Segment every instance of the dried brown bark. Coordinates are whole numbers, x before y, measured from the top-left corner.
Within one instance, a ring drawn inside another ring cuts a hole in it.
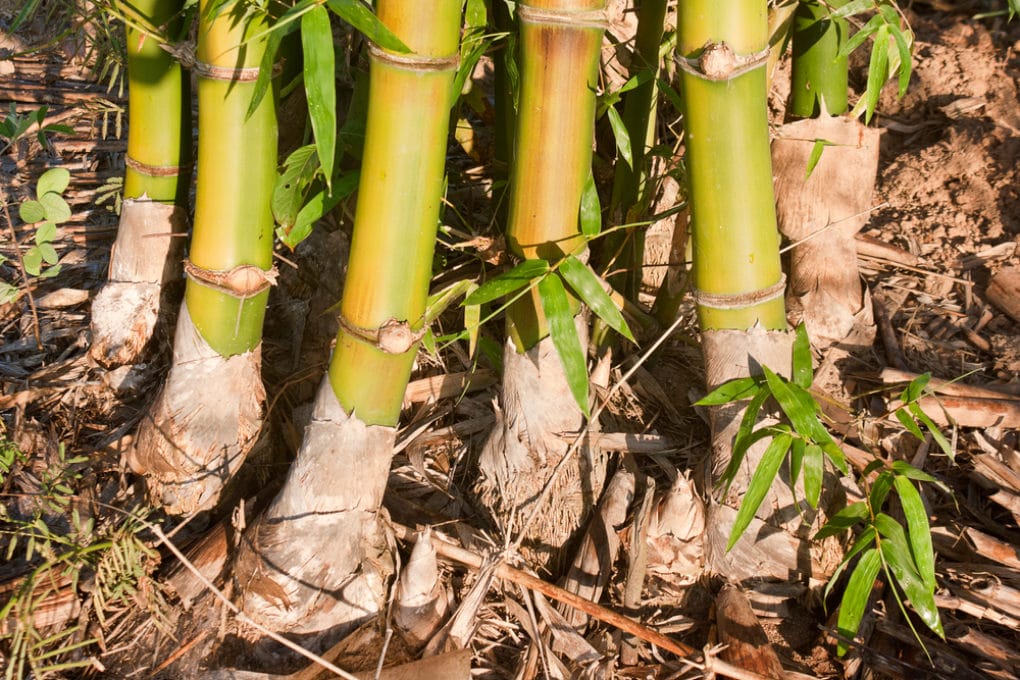
[[[187,515],[213,508],[255,444],[262,428],[265,394],[261,379],[261,345],[247,353],[224,358],[211,348],[193,324],[185,301],[181,307],[175,338],[173,364],[164,387],[140,425],[134,444],[127,454],[127,462],[134,472],[144,476],[150,500],[170,514]]]
[[[880,131],[865,126],[855,119],[824,116],[819,118],[802,120],[784,125],[772,145],[772,153],[779,228],[784,237],[795,245],[791,253],[788,292],[788,307],[801,312],[809,334],[816,346],[827,346],[844,340],[856,327],[866,329],[872,326],[858,271],[855,235],[868,222],[877,172]],[[806,177],[809,161],[817,139],[829,142],[810,175]],[[854,344],[868,345],[873,337],[871,330],[871,337],[856,338]]]
[[[184,209],[142,198],[123,200],[117,238],[111,253],[109,278],[93,301],[91,326],[93,338],[89,352],[91,357],[107,368],[136,362],[151,339],[161,320],[165,316],[167,283],[179,278],[187,218]]]
[[[327,378],[323,380],[304,439],[283,487],[264,514],[243,534],[234,572],[242,611],[274,631],[304,634],[343,634],[375,615],[385,605],[386,587],[394,568],[387,537],[379,513],[393,452],[396,430],[391,427],[367,425],[355,416],[344,413]]]
[[[504,367],[500,404],[496,411],[496,423],[479,456],[480,479],[476,489],[480,501],[505,533],[515,539],[522,533],[522,552],[538,566],[555,572],[560,570],[566,557],[564,549],[580,531],[596,504],[605,482],[606,468],[605,454],[584,443],[572,452],[552,483],[551,493],[541,493],[570,447],[571,435],[581,432],[585,425],[584,416],[576,404],[565,378],[560,360],[551,339],[547,337],[526,353],[518,353],[512,341],[508,339],[503,352]],[[576,324],[583,348],[587,345],[587,328],[582,316]]]

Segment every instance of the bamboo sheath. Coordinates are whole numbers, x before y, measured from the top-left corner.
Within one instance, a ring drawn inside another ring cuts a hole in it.
[[[421,331],[429,285],[444,179],[445,155],[458,53],[460,3],[453,0],[429,3],[389,1],[378,4],[378,17],[413,50],[410,55],[395,55],[374,47],[370,53],[370,82],[367,127],[349,264],[341,307],[342,324],[328,374],[341,406],[370,425],[396,425]],[[396,345],[381,350],[387,332]],[[379,335],[379,343],[367,342],[363,336]]]
[[[251,351],[260,342],[271,274],[274,224],[269,200],[275,182],[277,153],[277,130],[274,97],[268,92],[251,116],[246,116],[255,87],[255,78],[266,47],[266,23],[260,14],[246,14],[241,2],[228,7],[214,18],[207,13],[210,2],[201,2],[197,62],[200,133],[197,168],[198,182],[190,260],[194,268],[189,274],[185,297],[193,321],[208,344],[224,357]],[[232,294],[203,281],[202,273],[228,272],[248,265],[244,279]]]
[[[786,323],[772,180],[766,102],[766,69],[764,60],[710,80],[701,70],[714,65],[724,71],[731,65],[766,56],[768,34],[765,1],[748,0],[720,3],[713,0],[693,0],[680,3],[678,46],[684,106],[695,286],[701,329],[746,329],[759,324],[769,329],[786,329]]]

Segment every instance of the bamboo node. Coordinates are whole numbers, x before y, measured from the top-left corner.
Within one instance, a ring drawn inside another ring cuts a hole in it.
[[[421,340],[425,333],[424,327],[418,331],[413,331],[407,321],[401,321],[391,317],[376,329],[367,329],[353,324],[340,313],[338,321],[340,326],[344,333],[354,338],[374,346],[375,348],[388,354],[403,354],[411,350],[417,342]]]
[[[534,7],[519,2],[516,6],[516,12],[521,21],[526,23],[552,25],[563,25],[582,28],[595,28],[605,30],[610,25],[605,9],[585,10],[568,10]]]
[[[239,68],[220,66],[199,61],[196,59],[193,66],[193,70],[198,76],[206,79],[231,82],[253,82],[257,81],[260,71],[260,67],[243,67]]]
[[[175,165],[169,166],[162,166],[146,164],[133,158],[129,155],[125,155],[125,166],[138,173],[151,177],[172,177],[180,175],[181,168],[190,166],[179,166]]]
[[[187,277],[200,284],[241,300],[252,298],[264,292],[277,282],[278,271],[274,267],[266,271],[255,265],[240,265],[229,270],[216,270],[206,269],[193,264],[189,259],[184,260],[184,270]]]
[[[397,54],[386,51],[374,43],[369,41],[368,46],[370,57],[375,60],[403,69],[422,72],[455,70],[459,66],[460,60],[459,53],[444,57],[436,57],[414,54]]]
[[[676,63],[686,73],[705,80],[716,82],[734,79],[752,70],[765,66],[768,60],[769,48],[767,47],[760,51],[747,54],[738,54],[728,45],[724,42],[714,43],[710,41],[703,47],[699,56],[690,58],[681,56],[676,56]]]
[[[695,288],[692,293],[697,305],[713,309],[728,310],[746,309],[784,296],[786,285],[786,274],[781,274],[780,280],[775,284],[766,288],[744,293],[711,293]]]

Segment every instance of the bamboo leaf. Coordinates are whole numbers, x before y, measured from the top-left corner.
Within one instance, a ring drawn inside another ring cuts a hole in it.
[[[852,573],[843,596],[837,621],[837,626],[841,637],[837,644],[837,654],[841,657],[847,652],[849,643],[856,635],[881,565],[880,554],[872,548],[863,553]]]
[[[847,40],[837,53],[838,57],[846,57],[877,31],[884,23],[880,16],[875,15],[871,18],[861,29]]]
[[[827,523],[813,536],[812,540],[817,541],[834,535],[838,535],[870,517],[866,501],[858,501],[844,508],[831,517]]]
[[[908,407],[910,411],[917,419],[921,421],[930,432],[944,453],[949,457],[951,461],[955,461],[955,454],[953,447],[941,432],[938,427],[917,403],[911,403]]]
[[[258,76],[254,85],[252,97],[245,115],[245,119],[249,118],[256,112],[266,93],[271,82],[276,59],[283,37],[293,31],[297,24],[283,24],[282,21],[285,16],[298,9],[298,7],[294,7],[286,13],[277,23],[267,37],[265,49],[260,63]],[[312,3],[300,3],[303,5]]]
[[[827,599],[833,586],[838,582],[840,577],[845,569],[856,555],[875,543],[877,533],[873,526],[867,526],[844,557],[840,564],[836,569],[830,578],[824,590],[823,599]]]
[[[501,274],[494,278],[487,281],[471,294],[467,296],[461,305],[480,305],[513,293],[522,288],[529,285],[536,279],[548,273],[549,266],[547,261],[540,259],[526,260],[512,269]]]
[[[897,537],[888,536],[880,542],[881,554],[899,586],[909,600],[912,608],[930,629],[941,637],[945,637],[934,596],[934,592],[928,588],[916,571],[905,538],[901,535]],[[889,523],[899,526],[889,517]]]
[[[763,371],[770,389],[773,395],[797,432],[817,443],[843,475],[848,473],[844,455],[817,417],[818,407],[809,393],[798,385],[788,382],[770,370],[767,366],[763,366]]]
[[[614,136],[617,148],[621,156],[628,166],[633,169],[633,156],[631,140],[625,124],[620,115],[612,105],[607,109],[607,113]]]
[[[295,150],[290,154],[284,163],[282,172],[278,174],[274,187],[271,203],[271,207],[275,221],[285,229],[289,229],[294,223],[302,205],[308,187],[313,180],[319,165],[314,145],[306,145]]]
[[[893,475],[888,471],[884,471],[877,476],[872,484],[871,490],[869,494],[869,505],[877,512],[884,504],[889,492],[893,485]]]
[[[908,87],[912,71],[912,62],[910,42],[906,38],[904,33],[898,26],[894,25],[891,28],[891,32],[897,47],[900,62],[897,69],[899,74],[898,87],[898,97],[903,97]]]
[[[804,180],[808,180],[821,158],[825,147],[829,145],[825,140],[820,139],[816,139],[809,157],[805,173]]]
[[[774,437],[767,448],[756,468],[738,511],[727,545],[727,551],[733,547],[747,528],[770,488],[777,474],[783,460],[793,440],[792,434],[782,433]]]
[[[894,414],[898,421],[912,434],[919,440],[924,440],[924,435],[914,420],[903,407],[895,409]]]
[[[696,402],[694,406],[715,406],[751,398],[757,394],[761,384],[761,379],[754,377],[745,377],[727,381],[707,395]]]
[[[581,194],[579,217],[581,232],[586,236],[592,237],[598,235],[601,230],[601,208],[597,189],[592,172],[590,170]]]
[[[925,389],[929,383],[931,378],[931,373],[925,373],[918,376],[912,380],[903,391],[900,396],[901,401],[907,403],[919,400],[924,394]]]
[[[356,172],[342,176],[334,186],[332,192],[325,190],[320,191],[313,195],[297,214],[293,227],[289,230],[281,234],[280,238],[289,248],[293,249],[309,235],[315,223],[331,210],[342,200],[352,194],[357,187],[359,176]]]
[[[326,176],[327,186],[331,186],[331,181],[334,163],[337,124],[336,113],[335,76],[335,53],[328,11],[323,6],[317,6],[302,17],[301,26],[301,36],[304,61],[303,72],[309,112],[317,153]]]
[[[875,33],[869,65],[865,97],[866,103],[865,124],[869,123],[877,105],[880,94],[888,75],[888,48],[889,30],[887,25],[883,24]]]
[[[829,16],[832,19],[847,18],[871,10],[874,6],[874,0],[853,0],[843,6],[833,9]]]
[[[537,285],[543,311],[549,327],[549,332],[562,364],[567,382],[578,406],[585,416],[589,417],[588,398],[588,376],[584,350],[581,345],[574,321],[574,317],[567,294],[562,282],[558,276],[552,275],[541,279]]]
[[[68,170],[64,168],[51,168],[41,175],[37,181],[36,194],[40,197],[48,193],[52,192],[60,194],[67,188],[70,180],[70,174]]]
[[[824,470],[824,458],[822,448],[813,442],[805,445],[804,466],[804,482],[805,494],[809,504],[813,508],[817,508],[821,492]]]
[[[923,471],[903,461],[894,461],[891,465],[892,470],[897,474],[901,475],[913,480],[920,481],[933,484],[939,488],[947,494],[951,495],[952,491],[948,486],[930,474]]]
[[[724,473],[722,478],[726,485],[727,491],[738,470],[744,455],[750,446],[771,431],[767,427],[755,432],[754,427],[757,422],[759,412],[770,395],[767,389],[761,388],[753,397],[745,409],[735,437],[730,461]],[[764,433],[759,436],[756,432]]]
[[[568,255],[559,265],[559,271],[571,288],[588,308],[613,329],[632,342],[637,343],[617,306],[606,292],[598,278],[590,268],[572,255]]]
[[[792,375],[794,384],[805,389],[810,388],[813,378],[812,357],[810,343],[804,322],[796,327],[792,353]]]
[[[46,215],[45,210],[40,202],[33,200],[26,200],[19,205],[19,217],[24,224],[32,224],[46,220]]]
[[[385,49],[399,53],[410,53],[411,49],[386,27],[360,0],[327,0],[327,5],[331,10],[377,45]]]
[[[895,476],[895,484],[907,523],[910,546],[914,562],[923,582],[932,592],[936,588],[934,558],[930,525],[920,494],[908,478],[901,476]]]
[[[790,456],[790,473],[791,489],[795,491],[797,481],[801,474],[806,446],[805,440],[799,437],[794,439],[791,447]]]

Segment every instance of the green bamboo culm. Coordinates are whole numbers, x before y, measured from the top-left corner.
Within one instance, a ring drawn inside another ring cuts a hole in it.
[[[638,26],[635,38],[634,54],[629,69],[629,77],[634,77],[647,73],[647,80],[625,94],[622,118],[630,139],[632,163],[617,159],[610,203],[610,214],[614,219],[619,215],[627,224],[635,221],[644,213],[651,200],[648,178],[650,169],[647,152],[655,143],[657,84],[660,45],[662,41],[667,4],[666,0],[635,0],[635,6],[638,17]],[[617,258],[613,269],[624,269],[622,274],[609,280],[630,299],[637,300],[641,285],[644,248],[644,228],[634,228],[623,232],[616,232],[608,238],[608,251]]]
[[[129,19],[126,26],[129,124],[127,154],[129,161],[126,169],[123,197],[129,199],[145,197],[151,200],[169,204],[186,205],[189,189],[188,166],[191,160],[191,119],[190,80],[174,57],[160,47],[160,41],[178,39],[183,23],[182,0],[137,0],[131,3],[118,3],[117,9]]]
[[[267,94],[251,116],[246,116],[267,42],[266,19],[239,1],[220,8],[215,0],[201,0],[197,60],[200,136],[197,169],[198,182],[190,260],[193,267],[186,286],[186,303],[193,322],[209,345],[224,357],[248,352],[259,345],[268,294],[268,273],[272,268],[273,222],[269,198],[275,182],[277,154],[277,128],[274,97]],[[235,272],[230,281],[210,280],[208,274],[224,274]]]
[[[329,370],[330,382],[341,405],[368,425],[396,425],[418,344],[427,299],[443,189],[445,158],[460,33],[460,1],[379,0],[376,6],[378,18],[412,50],[408,55],[395,54],[373,46],[370,52],[370,76],[368,117],[350,257],[341,306],[341,328]],[[389,340],[393,343],[388,352],[380,347]]]
[[[793,54],[789,114],[796,117],[807,118],[820,116],[824,100],[824,108],[831,116],[845,113],[848,108],[848,57],[838,55],[848,36],[848,25],[846,19],[831,19],[832,10],[846,4],[847,0],[830,0],[823,2],[816,0],[800,0],[795,11],[792,44]]]
[[[555,260],[584,248],[579,226],[580,199],[591,168],[598,63],[603,32],[605,0],[537,0],[516,5],[520,30],[520,81],[507,231],[509,249],[519,258]],[[507,328],[520,353],[530,349],[548,334],[536,288],[509,307]]]
[[[786,329],[779,246],[771,168],[765,61],[768,35],[765,0],[686,0],[678,4],[678,59],[681,73],[688,170],[688,194],[692,222],[693,276],[698,295],[698,317],[702,329],[748,329],[758,324],[767,329]]]

